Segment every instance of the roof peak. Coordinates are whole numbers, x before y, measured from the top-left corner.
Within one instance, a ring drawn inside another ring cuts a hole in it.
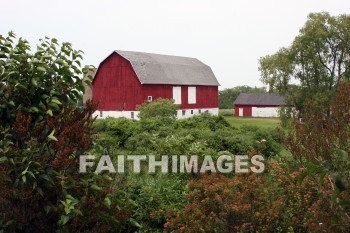
[[[160,84],[183,85],[193,85],[214,86],[218,86],[220,85],[210,67],[202,62],[195,58],[150,53],[116,50],[114,52],[129,61],[141,83],[142,84]]]

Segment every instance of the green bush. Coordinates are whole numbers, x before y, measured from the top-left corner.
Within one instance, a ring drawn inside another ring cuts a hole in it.
[[[186,197],[187,191],[186,181],[181,179],[176,175],[168,174],[166,175],[148,175],[133,177],[130,180],[130,184],[127,189],[127,199],[130,199],[134,201],[133,214],[133,218],[141,225],[140,230],[142,232],[163,232],[163,228],[166,221],[165,214],[161,215],[155,214],[155,211],[162,210],[170,210],[174,211],[181,210],[187,203]]]
[[[138,118],[139,117],[141,121],[147,119],[158,119],[162,121],[163,123],[167,123],[172,121],[176,119],[177,112],[178,108],[178,105],[174,104],[174,100],[170,99],[164,99],[160,98],[150,102],[146,102],[141,105],[137,106],[137,110],[140,111]]]

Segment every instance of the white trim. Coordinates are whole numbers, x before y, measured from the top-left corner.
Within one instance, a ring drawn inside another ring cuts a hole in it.
[[[98,110],[93,113],[93,117],[98,117],[95,119],[104,119],[108,117],[112,117],[117,118],[124,117],[130,119],[131,119],[132,112],[134,113],[134,118],[132,119],[139,120],[138,116],[139,112],[139,111],[104,111]],[[103,112],[102,117],[100,117],[100,112]]]
[[[139,111],[103,111],[98,110],[93,113],[93,117],[97,117],[97,119],[104,119],[108,117],[112,117],[117,118],[124,117],[129,119],[133,119],[131,117],[131,113],[133,112],[134,114],[134,118],[135,120],[139,120],[138,116],[139,112]],[[208,112],[209,114],[217,116],[219,112],[219,108],[202,108],[198,109],[181,109],[177,110],[177,119],[181,119],[190,118],[190,117]],[[102,112],[102,117],[100,117],[100,112]],[[185,111],[185,115],[183,115],[183,110]],[[191,114],[191,110],[193,110],[193,114]],[[199,113],[199,110],[201,110],[201,113]]]
[[[177,115],[177,119],[184,119],[192,117],[196,115],[199,115],[207,112],[211,115],[217,116],[219,112],[219,109],[217,108],[196,108],[198,109],[192,108],[194,109],[182,109],[178,110]],[[185,115],[182,114],[182,111],[185,110]],[[193,114],[191,114],[191,110],[193,110]],[[199,113],[199,110],[201,110],[201,113]]]

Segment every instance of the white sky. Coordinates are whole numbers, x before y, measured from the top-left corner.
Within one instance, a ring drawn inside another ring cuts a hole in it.
[[[84,63],[96,66],[114,50],[136,51],[192,57],[197,58],[211,67],[221,85],[220,89],[232,87],[239,85],[262,86],[258,69],[258,59],[263,56],[275,53],[281,46],[289,46],[306,20],[309,13],[314,12],[327,11],[333,15],[350,13],[350,0],[344,0],[239,0],[101,0],[97,1],[71,0],[50,1],[46,0],[0,0],[0,34],[4,35],[12,29],[17,35],[25,38],[34,44],[41,38],[45,36],[57,38],[61,42],[65,41],[73,43],[74,49],[80,49],[85,52]]]

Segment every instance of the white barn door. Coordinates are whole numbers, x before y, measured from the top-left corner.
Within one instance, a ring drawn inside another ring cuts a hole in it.
[[[239,116],[243,116],[243,108],[239,108]]]
[[[188,87],[188,104],[196,104],[196,87]]]
[[[173,99],[175,100],[175,104],[181,104],[181,86],[173,86]]]

